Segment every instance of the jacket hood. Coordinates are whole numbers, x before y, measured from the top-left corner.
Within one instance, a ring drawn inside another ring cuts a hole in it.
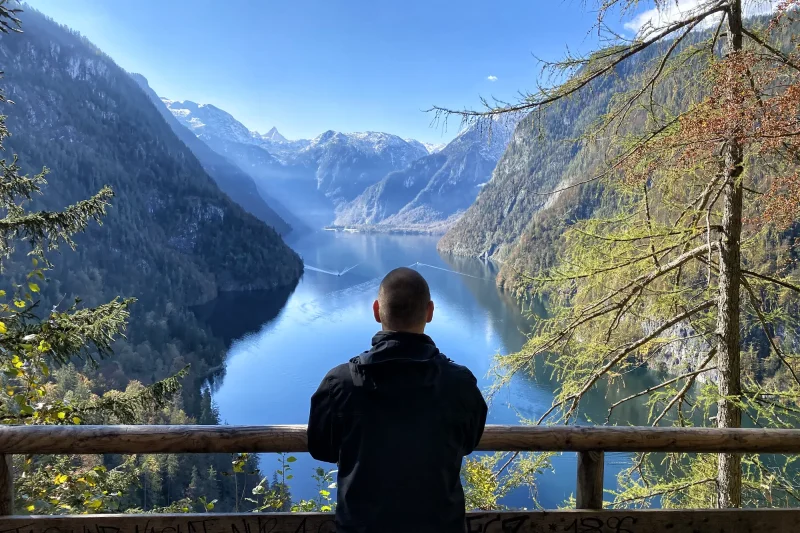
[[[380,389],[386,392],[429,386],[434,383],[439,372],[438,366],[432,363],[444,357],[439,351],[432,339],[428,335],[402,332],[382,331],[373,336],[371,349],[350,360],[351,375],[355,386],[375,390]]]
[[[382,331],[374,335],[372,339],[372,348],[354,359],[354,363],[359,366],[367,366],[381,364],[389,362],[427,362],[440,353],[434,342],[428,335],[404,332]]]

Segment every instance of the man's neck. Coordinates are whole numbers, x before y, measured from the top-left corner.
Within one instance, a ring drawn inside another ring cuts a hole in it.
[[[407,333],[420,334],[424,334],[425,330],[424,326],[417,328],[405,328],[399,329],[386,326],[382,325],[382,331],[386,332]]]

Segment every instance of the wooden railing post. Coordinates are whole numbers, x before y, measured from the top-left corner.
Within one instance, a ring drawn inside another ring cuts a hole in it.
[[[14,514],[14,498],[13,475],[13,465],[12,460],[13,456],[10,454],[0,454],[0,516],[8,516]]]
[[[577,468],[577,492],[576,505],[577,509],[597,510],[602,509],[603,503],[604,452],[600,451],[586,451],[578,453]]]

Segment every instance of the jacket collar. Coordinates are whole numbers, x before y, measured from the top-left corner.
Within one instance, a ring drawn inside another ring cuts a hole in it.
[[[379,364],[391,361],[428,362],[440,353],[433,340],[428,335],[405,332],[381,331],[374,335],[372,339],[372,348],[359,356],[355,362],[360,366]]]

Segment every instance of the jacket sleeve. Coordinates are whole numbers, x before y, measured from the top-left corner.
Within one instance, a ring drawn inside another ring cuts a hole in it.
[[[334,426],[336,418],[330,387],[332,378],[329,374],[323,380],[318,389],[312,397],[307,432],[308,448],[312,457],[321,461],[335,463],[339,462],[339,444]]]
[[[471,378],[467,392],[468,398],[467,405],[471,405],[471,410],[469,414],[467,431],[465,433],[467,441],[464,444],[465,455],[472,453],[478,445],[482,436],[485,427],[488,409],[487,405],[477,384],[477,379],[470,373]]]

